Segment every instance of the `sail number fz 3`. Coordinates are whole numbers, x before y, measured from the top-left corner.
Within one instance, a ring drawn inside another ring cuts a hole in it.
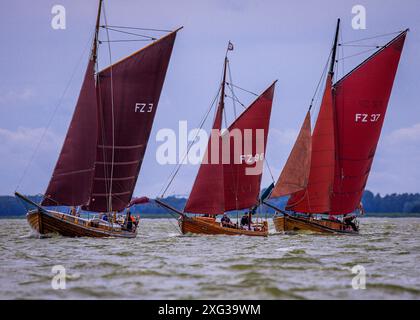
[[[149,113],[153,111],[154,104],[152,103],[136,103],[135,105],[134,112],[137,113]]]

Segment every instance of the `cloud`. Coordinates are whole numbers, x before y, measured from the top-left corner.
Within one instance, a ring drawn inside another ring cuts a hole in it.
[[[12,105],[10,104],[15,105],[23,102],[27,102],[31,100],[35,95],[34,90],[30,88],[23,88],[19,89],[13,89],[6,91],[4,90],[0,91],[0,105],[5,105],[3,106]]]
[[[62,142],[62,138],[57,135],[51,131],[44,128],[35,128],[19,127],[14,131],[2,128],[0,128],[0,140],[2,144],[1,152],[3,153],[7,148],[9,152],[10,151],[20,151],[27,150],[28,148],[33,150],[39,143],[41,139],[43,140],[39,146],[45,150],[49,150],[52,148],[56,148]]]
[[[368,182],[367,188],[375,192],[379,192],[383,194],[397,192],[420,192],[418,181],[420,180],[420,170],[417,169],[420,162],[420,122],[411,126],[395,130],[383,137],[378,146],[377,151],[371,173]]]
[[[406,143],[410,143],[415,142],[420,143],[420,122],[409,127],[403,128],[398,129],[390,133],[386,138],[386,143],[393,145],[397,144]]]

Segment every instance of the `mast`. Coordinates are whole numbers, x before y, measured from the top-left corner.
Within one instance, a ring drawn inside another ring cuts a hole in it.
[[[100,24],[100,20],[102,4],[103,0],[99,0],[98,10],[96,22],[95,29],[94,39],[92,47],[92,53],[91,58],[96,64],[97,58],[97,47],[99,30]]]
[[[332,55],[330,65],[329,73],[331,76],[331,80],[332,80],[334,73],[334,67],[336,55],[338,39],[340,22],[340,18],[338,18],[337,23],[336,30],[333,47],[332,50]]]
[[[221,94],[220,103],[220,107],[222,110],[223,112],[224,106],[225,91],[226,79],[226,75],[228,59],[227,56],[229,49],[229,44],[225,55],[224,62],[223,75],[221,87]],[[230,40],[229,43],[230,45]]]

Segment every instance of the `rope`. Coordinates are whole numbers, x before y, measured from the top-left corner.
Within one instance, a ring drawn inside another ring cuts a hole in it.
[[[112,25],[110,26],[108,25],[107,27],[110,28],[131,29],[134,30],[155,31],[160,32],[172,32],[172,30],[159,29],[147,28],[136,27],[122,26],[116,26]],[[107,26],[100,26],[102,27],[106,27]]]
[[[359,42],[367,40],[375,39],[377,38],[384,37],[396,34],[403,32],[402,30],[400,31],[390,33],[382,34],[370,37],[359,39],[354,40],[343,43],[341,44],[347,44],[352,43]]]
[[[159,192],[158,197],[160,193],[162,198],[163,198],[166,192],[172,183],[175,177],[179,171],[190,149],[194,143],[198,135],[198,129],[197,132],[194,138],[190,143],[184,155],[183,156],[182,161],[174,168],[163,186]],[[204,116],[200,122],[199,128],[201,129],[206,121],[210,112],[212,109],[218,97],[219,97],[220,87],[219,87],[216,95],[212,101],[211,105],[210,106]]]
[[[268,161],[266,157],[264,157],[265,163],[268,169],[273,182],[274,184],[275,180],[270,167]]]
[[[112,212],[112,198],[113,176],[114,167],[115,153],[115,135],[114,102],[113,79],[112,55],[111,51],[111,47],[109,43],[108,42],[108,47],[110,66],[110,75],[111,83],[110,81],[111,89],[111,108],[112,130],[112,151],[111,164],[110,183],[108,205],[108,210]],[[107,18],[105,8],[105,6],[103,6],[105,25],[107,25]],[[108,41],[109,39],[109,28],[106,28],[106,33]]]
[[[310,111],[314,103],[314,101],[316,97],[319,92],[319,90],[320,86],[328,68],[329,62],[330,59],[332,54],[332,50],[331,50],[327,60],[324,67],[323,71],[319,80],[316,87],[313,97],[312,97],[309,109]],[[318,98],[317,98],[315,102],[319,101],[318,100]]]
[[[233,102],[237,102],[245,109],[246,109],[245,105],[241,102],[240,102],[236,96],[234,97],[235,96],[230,96],[226,94],[225,93],[225,97],[232,99]],[[235,114],[235,120],[236,118],[236,111],[235,109],[234,116]]]
[[[150,39],[135,39],[137,40],[132,39],[128,39],[126,40],[109,40],[111,41],[103,40],[99,40],[98,43],[100,44],[104,43],[121,42],[139,42],[150,41],[154,41]]]
[[[42,142],[43,141],[48,130],[49,129],[56,114],[63,101],[76,73],[76,71],[81,63],[82,60],[85,56],[86,51],[92,41],[93,36],[91,36],[85,46],[82,53],[77,62],[75,68],[74,68],[62,94],[58,102],[54,108],[53,112],[50,118],[47,123],[47,125],[44,129],[42,135],[33,151],[31,156],[24,169],[15,189],[16,192],[18,190],[30,166],[34,160],[37,154]]]
[[[337,46],[345,47],[343,46],[352,47],[371,47],[378,48],[382,48],[385,46],[375,45],[352,45],[340,44]]]
[[[233,109],[234,113],[234,119],[236,120],[237,117],[236,108],[235,100],[236,99],[232,98]],[[232,77],[230,65],[230,62],[231,61],[227,60],[228,64],[227,63],[228,69],[228,70],[230,82],[233,82]],[[236,96],[233,90],[233,87],[229,87],[228,85],[228,87],[231,91],[233,97],[235,97],[238,102],[243,106],[243,105]]]
[[[253,92],[240,87],[235,85],[231,83],[226,82],[227,85],[230,86],[234,87],[238,89],[249,93],[253,95],[258,97],[259,95]]]
[[[152,40],[156,40],[156,38],[154,37],[149,36],[135,33],[124,31],[119,30],[104,26],[101,26],[101,27],[106,29],[107,31],[107,35],[109,30],[120,33],[131,35],[137,36],[145,38]],[[104,9],[104,11],[104,16],[106,22],[105,11]]]
[[[183,162],[188,154],[198,135],[199,130],[197,130],[197,132],[194,138],[189,145],[183,157],[181,162],[174,168],[163,186],[159,192],[158,196],[158,198],[160,193],[162,199],[175,178],[179,171]],[[200,122],[199,129],[203,129],[202,128],[207,119],[209,114],[218,98],[221,91],[221,86],[219,86],[217,92],[210,105],[210,106]],[[223,70],[221,75],[220,82],[222,82],[223,76]]]
[[[375,48],[371,49],[369,49],[355,54],[345,57],[341,58],[340,61],[351,58],[357,56],[373,51],[374,51],[377,49]]]

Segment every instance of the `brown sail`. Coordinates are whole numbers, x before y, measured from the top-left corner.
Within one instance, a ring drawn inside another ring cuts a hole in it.
[[[91,211],[120,211],[130,202],[141,166],[158,104],[177,31],[175,31],[126,58],[101,71],[98,75],[99,108],[98,112],[99,124],[94,177],[89,202],[85,209]]]
[[[270,196],[272,198],[285,196],[306,188],[309,177],[311,158],[311,120],[310,111],[308,111],[292,150],[282,171],[279,178],[276,183]]]
[[[94,71],[94,60],[92,56],[88,64],[80,93],[70,125],[60,154],[50,181],[41,205],[48,206],[64,205],[71,206],[77,206],[86,204],[89,200],[92,178],[93,178],[96,154],[97,132],[98,128],[97,119],[97,104]]]

